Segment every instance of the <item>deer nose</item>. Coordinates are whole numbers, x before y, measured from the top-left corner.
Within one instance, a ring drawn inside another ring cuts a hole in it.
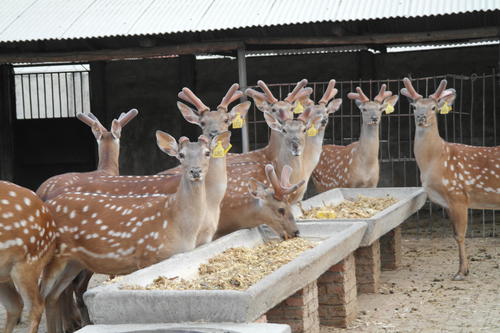
[[[220,133],[216,130],[211,130],[209,134],[211,138],[213,138],[219,134]]]
[[[378,121],[378,117],[374,116],[371,116],[371,120],[374,122]]]
[[[293,236],[296,237],[298,237],[300,235],[300,231],[299,230],[295,230],[297,231],[293,232]]]
[[[190,172],[192,177],[192,178],[196,179],[200,178],[201,174],[201,168],[197,167],[198,168],[191,168]]]

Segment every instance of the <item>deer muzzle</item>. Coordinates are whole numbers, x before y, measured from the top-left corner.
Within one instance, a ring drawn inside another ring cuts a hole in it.
[[[197,167],[195,168],[191,168],[189,172],[191,177],[191,180],[196,181],[201,181],[202,179],[202,172],[201,168]]]

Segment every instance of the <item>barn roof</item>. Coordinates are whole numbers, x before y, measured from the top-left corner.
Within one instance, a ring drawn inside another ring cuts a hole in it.
[[[500,11],[500,1],[495,0],[328,0],[140,0],[17,0],[15,1],[2,1],[0,5],[2,16],[0,23],[0,43],[98,38],[124,36],[164,35],[188,32],[193,33],[215,31],[227,31],[245,28],[282,26],[311,23],[361,21],[394,18],[414,18],[476,12]]]

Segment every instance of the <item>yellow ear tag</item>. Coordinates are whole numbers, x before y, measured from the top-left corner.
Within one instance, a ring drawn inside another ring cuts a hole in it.
[[[386,115],[387,114],[391,114],[390,113],[394,112],[394,106],[392,104],[388,104],[385,110]]]
[[[212,156],[214,158],[223,158],[231,148],[232,146],[230,143],[226,149],[223,148],[222,143],[221,141],[218,141],[217,146],[213,149]]]
[[[335,212],[327,210],[321,210],[316,213],[316,218],[319,219],[335,219],[336,217],[336,216]]]
[[[304,108],[300,102],[298,102],[293,111],[294,114],[300,114],[304,112]]]
[[[235,129],[242,128],[244,123],[244,119],[242,118],[240,113],[237,113],[236,117],[233,119],[232,124],[233,129]]]
[[[448,114],[452,109],[452,108],[446,101],[443,106],[440,109],[440,114]]]
[[[318,130],[316,129],[314,125],[310,127],[307,131],[307,135],[311,137],[316,136],[318,134]]]

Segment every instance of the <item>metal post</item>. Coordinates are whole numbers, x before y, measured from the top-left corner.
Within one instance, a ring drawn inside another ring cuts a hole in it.
[[[247,88],[247,79],[246,66],[245,49],[241,48],[237,50],[238,69],[238,73],[240,89],[243,91]],[[249,151],[249,136],[247,122],[246,120],[242,128],[242,150],[244,153]],[[247,100],[246,95],[243,95],[240,100],[243,102]]]

